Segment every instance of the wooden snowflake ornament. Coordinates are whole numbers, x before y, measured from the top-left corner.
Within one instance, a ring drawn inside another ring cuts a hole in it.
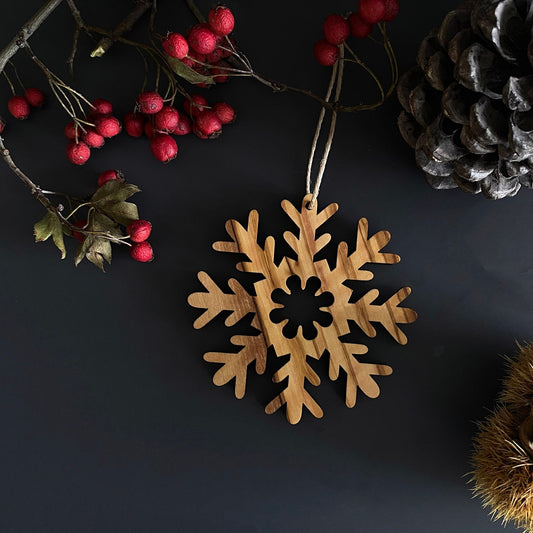
[[[381,251],[390,241],[390,234],[384,230],[368,238],[368,221],[363,218],[359,221],[355,251],[350,254],[347,243],[338,243],[336,263],[333,269],[325,260],[314,261],[315,255],[329,244],[332,235],[327,234],[317,235],[317,230],[338,211],[338,204],[331,204],[319,212],[316,201],[312,209],[308,208],[311,195],[306,195],[300,211],[287,200],[282,202],[282,208],[299,229],[298,235],[286,231],[283,238],[296,254],[297,260],[285,256],[278,265],[274,259],[275,239],[268,236],[263,247],[258,242],[258,212],[251,210],[246,228],[234,219],[226,222],[226,229],[231,241],[214,243],[213,248],[219,252],[246,254],[247,260],[238,264],[237,269],[248,273],[261,274],[264,278],[254,284],[255,296],[248,293],[236,279],[230,279],[228,283],[231,293],[226,293],[216,285],[206,272],[199,272],[198,278],[207,291],[191,294],[188,299],[189,305],[206,310],[193,324],[196,329],[202,328],[224,310],[231,312],[224,323],[228,327],[233,326],[249,313],[254,313],[252,325],[260,332],[256,335],[236,335],[231,338],[232,344],[241,349],[236,353],[212,352],[204,354],[205,361],[221,364],[212,381],[219,387],[235,379],[235,397],[242,398],[245,393],[248,368],[253,362],[258,375],[266,371],[267,349],[272,346],[277,357],[289,356],[289,360],[272,378],[277,384],[288,378],[285,389],[266,406],[265,413],[272,414],[285,404],[288,422],[295,424],[301,420],[303,405],[317,418],[322,417],[323,411],[306,388],[306,381],[315,386],[320,385],[320,378],[308,363],[307,357],[319,359],[327,353],[329,357],[329,376],[332,381],[338,379],[341,367],[346,373],[346,406],[355,406],[358,388],[370,398],[376,398],[381,393],[373,376],[391,375],[392,368],[385,365],[361,362],[357,356],[368,353],[366,345],[344,342],[340,339],[351,331],[351,323],[355,323],[369,337],[376,337],[376,331],[372,323],[381,323],[398,343],[407,344],[407,338],[397,325],[415,322],[417,316],[414,311],[399,305],[412,292],[409,287],[402,288],[383,304],[374,304],[380,292],[373,288],[356,301],[350,301],[354,292],[343,283],[348,280],[371,281],[373,273],[362,268],[369,263],[392,264],[399,262],[399,256]],[[287,282],[295,276],[300,279],[302,291],[312,278],[318,278],[320,285],[316,292],[317,297],[329,293],[333,296],[321,310],[332,315],[328,326],[315,322],[310,340],[299,325],[296,335],[291,338],[286,333],[287,320],[274,320],[276,311],[282,307],[272,295],[280,289],[290,294]]]

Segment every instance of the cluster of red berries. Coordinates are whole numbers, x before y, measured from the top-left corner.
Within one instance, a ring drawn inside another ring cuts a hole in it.
[[[11,115],[15,118],[21,120],[27,119],[30,116],[31,108],[40,108],[43,104],[45,100],[45,95],[40,89],[33,87],[25,89],[24,96],[16,95],[12,96],[8,101],[8,109]],[[5,124],[1,121],[3,125],[0,128],[0,133],[3,131]]]
[[[226,40],[233,30],[235,25],[234,17],[230,9],[222,5],[218,5],[210,10],[207,23],[197,24],[190,29],[186,37],[179,33],[172,32],[167,34],[162,43],[163,49],[169,56],[180,60],[186,65],[201,74],[212,77],[216,83],[223,83],[227,81],[229,64],[225,61],[233,53]],[[201,82],[196,85],[205,85]]]
[[[390,22],[394,20],[398,14],[399,9],[398,0],[360,0],[358,10],[347,17],[335,14],[329,15],[325,20],[323,26],[324,39],[317,41],[314,46],[314,55],[319,64],[326,66],[331,66],[338,60],[339,54],[339,46],[351,35],[357,38],[366,38],[372,31],[374,24],[381,22]]]
[[[138,95],[135,111],[127,113],[124,118],[124,127],[129,136],[138,138],[144,135],[150,139],[150,146],[152,153],[157,160],[166,163],[177,157],[178,146],[172,135],[181,136],[194,132],[199,138],[214,138],[220,135],[223,125],[234,121],[235,115],[233,108],[227,103],[218,103],[210,107],[206,99],[200,95],[193,95],[184,102],[182,111],[171,105],[166,105],[162,97],[156,92],[145,92]]]
[[[91,148],[101,148],[104,144],[106,138],[110,138],[119,134],[122,128],[119,120],[113,116],[113,111],[112,104],[108,101],[99,97],[91,103],[92,108],[85,120],[93,124],[90,126],[74,121],[67,124],[64,131],[65,137],[70,141],[66,149],[67,158],[73,163],[77,165],[82,165],[87,162],[91,154]]]
[[[126,228],[126,233],[131,241],[130,252],[130,256],[135,260],[141,262],[149,262],[153,260],[154,256],[153,250],[150,244],[147,240],[151,233],[152,226],[150,222],[146,220],[140,219],[131,222]],[[101,187],[109,181],[118,179],[123,180],[123,175],[120,171],[112,169],[102,172],[97,179],[97,186]],[[73,231],[73,235],[81,244],[85,239],[85,235],[81,232]],[[87,219],[76,221],[75,226],[81,229],[86,229],[87,225]]]

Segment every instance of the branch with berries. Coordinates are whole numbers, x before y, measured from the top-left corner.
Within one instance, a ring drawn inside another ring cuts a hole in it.
[[[309,90],[274,81],[256,71],[247,55],[239,48],[234,37],[235,18],[230,8],[221,4],[213,7],[205,18],[193,0],[184,0],[199,22],[186,32],[167,31],[164,35],[155,32],[157,5],[156,0],[139,0],[116,28],[109,30],[87,23],[74,0],[65,0],[76,24],[67,63],[72,74],[79,40],[83,36],[100,39],[90,55],[100,59],[114,44],[132,47],[142,56],[145,67],[142,88],[131,108],[120,121],[109,101],[103,98],[90,99],[55,73],[38,57],[29,44],[31,36],[63,0],[49,0],[21,29],[0,55],[0,70],[13,93],[8,102],[8,111],[14,119],[25,120],[46,101],[43,91],[35,87],[25,88],[12,61],[18,50],[24,50],[45,76],[52,94],[69,117],[63,133],[67,139],[66,156],[74,165],[83,165],[89,160],[92,150],[98,149],[123,131],[132,138],[147,138],[151,152],[156,160],[167,163],[176,158],[178,151],[177,139],[192,133],[201,139],[212,140],[220,136],[224,127],[234,122],[236,117],[235,109],[227,102],[211,102],[199,91],[203,88],[216,86],[237,77],[249,77],[277,92],[290,92],[303,95],[319,104],[321,111],[309,164],[308,179],[325,113],[331,112],[330,129],[313,196],[316,201],[339,113],[354,113],[377,109],[390,97],[398,80],[398,69],[393,49],[386,31],[386,23],[395,19],[398,13],[398,0],[360,0],[358,10],[345,16],[334,14],[328,16],[323,23],[324,38],[315,43],[313,51],[319,65],[332,68],[330,87],[325,98]],[[153,252],[147,240],[151,230],[149,222],[139,219],[137,206],[126,200],[140,189],[126,182],[118,171],[106,171],[99,176],[94,194],[85,200],[41,189],[17,166],[0,136],[0,154],[9,167],[46,209],[46,214],[35,226],[36,241],[52,239],[64,258],[66,254],[65,236],[80,241],[73,257],[76,265],[85,258],[103,269],[104,261],[111,262],[111,244],[127,246],[133,259],[145,262],[153,259]],[[344,75],[351,66],[363,69],[377,85],[378,97],[374,102],[352,104],[339,102]],[[388,85],[357,55],[355,41],[370,38],[383,47],[391,72]],[[124,36],[149,12],[149,42],[132,41]],[[6,65],[10,66],[24,94],[18,94]],[[5,123],[0,117],[0,135],[4,135]],[[62,196],[66,202],[53,201]]]

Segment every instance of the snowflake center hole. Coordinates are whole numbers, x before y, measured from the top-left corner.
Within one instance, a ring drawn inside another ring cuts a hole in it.
[[[304,339],[310,340],[315,339],[318,333],[315,323],[322,327],[329,327],[333,321],[331,314],[323,308],[333,305],[334,297],[330,292],[321,292],[321,282],[319,278],[313,277],[307,279],[302,290],[302,279],[295,274],[287,280],[288,293],[282,289],[273,290],[272,297],[274,302],[283,306],[275,309],[269,314],[272,322],[278,324],[288,320],[283,329],[283,335],[291,339],[297,336],[299,327],[302,327]]]

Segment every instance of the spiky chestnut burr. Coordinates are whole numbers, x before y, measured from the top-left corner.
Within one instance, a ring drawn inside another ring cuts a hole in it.
[[[504,524],[510,522],[530,533],[533,532],[533,487],[531,481],[533,477],[533,345],[521,347],[517,358],[508,359],[508,369],[496,409],[480,425],[474,440],[474,445],[472,481],[474,482],[474,494],[482,499],[484,506],[490,507],[493,520],[502,520]]]

